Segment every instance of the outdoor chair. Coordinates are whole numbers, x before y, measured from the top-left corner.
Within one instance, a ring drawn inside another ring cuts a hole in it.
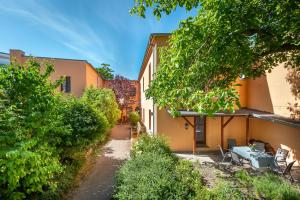
[[[286,160],[288,156],[289,152],[289,151],[284,149],[278,148],[275,155],[275,160],[277,164],[282,163],[286,164],[284,165],[287,166],[287,164]]]
[[[277,168],[273,171],[276,172],[278,174],[279,174],[288,178],[288,180],[291,180],[289,181],[294,182],[294,178],[292,177],[291,170],[293,166],[296,161],[292,161],[294,162],[289,163],[285,169],[283,170],[279,169],[281,168]]]
[[[228,139],[227,141],[228,145],[228,149],[230,150],[234,147],[238,145],[236,145],[236,140],[234,139]]]
[[[235,152],[230,151],[231,157],[231,164],[232,162],[240,166],[244,165],[243,164],[243,161],[238,154],[234,153]]]
[[[263,152],[265,152],[265,144],[261,142],[253,142],[254,148],[256,150]]]
[[[217,146],[219,147],[222,157],[222,161],[220,162],[224,162],[226,159],[230,159],[231,157],[231,156],[230,152],[226,151],[228,152],[224,152],[224,151],[220,145]]]

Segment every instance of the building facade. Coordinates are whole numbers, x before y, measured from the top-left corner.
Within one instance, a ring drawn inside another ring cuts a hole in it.
[[[66,78],[64,83],[57,90],[65,93],[69,93],[77,97],[81,96],[86,88],[91,87],[99,88],[104,87],[104,81],[100,75],[94,67],[90,63],[85,60],[67,59],[60,58],[38,57],[32,57],[38,60],[41,64],[42,68],[41,71],[45,70],[45,64],[49,63],[53,64],[55,71],[51,75],[51,81],[56,81],[62,77]],[[12,62],[16,62],[20,64],[24,64],[32,56],[26,56],[24,52],[20,50],[10,50],[10,59]]]
[[[296,74],[293,71],[286,68],[281,64],[274,68],[272,72],[254,80],[250,79],[240,80],[236,81],[242,85],[236,88],[240,96],[241,108],[237,108],[236,113],[217,113],[212,117],[205,116],[191,111],[181,111],[181,116],[176,118],[172,117],[167,109],[158,109],[152,100],[145,97],[145,92],[153,78],[153,74],[157,71],[158,61],[159,47],[167,45],[169,34],[151,34],[139,75],[140,88],[141,94],[141,112],[142,120],[149,134],[154,134],[163,135],[167,138],[172,150],[179,152],[199,152],[217,150],[219,145],[225,148],[227,147],[227,140],[232,138],[236,140],[237,145],[247,145],[250,139],[260,140],[270,144],[275,150],[279,147],[290,151],[288,161],[296,160],[300,165],[300,132],[299,107],[300,103],[293,91],[294,84],[288,80],[295,80],[295,77],[288,78]]]

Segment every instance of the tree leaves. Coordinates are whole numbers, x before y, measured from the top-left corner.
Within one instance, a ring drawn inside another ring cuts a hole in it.
[[[280,1],[248,0],[244,1],[236,0],[203,0],[196,2],[201,5],[197,16],[181,22],[178,29],[173,32],[168,47],[161,49],[160,62],[156,76],[147,92],[147,97],[152,98],[159,107],[166,107],[173,110],[180,109],[192,109],[202,113],[210,114],[220,111],[233,111],[238,104],[238,93],[231,87],[241,75],[247,78],[256,78],[271,70],[278,64],[284,62],[288,66],[299,70],[300,50],[299,44],[300,38],[300,5],[299,1],[284,0]],[[160,7],[164,13],[169,9],[174,10],[174,5],[181,5],[186,6],[194,1],[157,1],[153,0],[153,7]],[[151,4],[145,4],[149,8]]]

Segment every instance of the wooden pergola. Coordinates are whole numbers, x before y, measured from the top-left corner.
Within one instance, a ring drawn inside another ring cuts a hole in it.
[[[300,122],[299,120],[295,120],[277,115],[272,113],[257,110],[251,109],[244,108],[237,110],[233,113],[225,112],[219,112],[215,113],[212,117],[220,117],[221,119],[220,129],[221,131],[221,147],[224,148],[224,130],[228,124],[232,121],[233,118],[238,117],[244,117],[245,119],[246,126],[245,132],[246,136],[245,143],[247,144],[249,140],[249,119],[251,118],[255,118],[270,121],[274,123],[277,123],[289,126],[294,127],[300,128]],[[183,111],[179,111],[180,115],[190,126],[194,128],[194,124],[189,121],[187,117],[194,117],[207,116],[207,114],[200,114],[194,111],[189,111],[181,110]],[[193,153],[197,152],[196,151],[196,136],[194,133],[193,142]],[[225,121],[224,117],[229,118]]]

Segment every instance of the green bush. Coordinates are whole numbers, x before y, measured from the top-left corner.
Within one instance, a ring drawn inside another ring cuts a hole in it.
[[[106,118],[103,114],[98,111],[94,109],[89,105],[75,98],[69,98],[67,101],[66,108],[64,114],[64,123],[71,126],[72,131],[72,135],[67,135],[64,139],[64,144],[67,146],[73,146],[82,145],[86,146],[102,135],[106,135],[108,128],[108,122]]]
[[[30,195],[45,190],[54,189],[56,185],[54,177],[62,172],[62,167],[58,160],[59,149],[57,149],[65,135],[69,135],[71,131],[69,127],[64,124],[59,101],[54,92],[60,82],[52,84],[49,77],[54,67],[48,64],[44,73],[40,73],[40,64],[34,60],[31,60],[23,66],[19,66],[14,64],[0,68],[0,128],[1,132],[0,137],[0,192],[4,199],[19,199],[26,198]]]
[[[212,189],[203,189],[198,197],[198,199],[211,200],[242,200],[251,199],[251,197],[247,196],[240,191],[237,187],[233,185],[229,182],[222,181],[216,186]]]
[[[149,135],[145,133],[146,134],[142,134],[138,141],[133,145],[131,153],[131,156],[134,157],[137,155],[139,155],[145,153],[154,153],[158,155],[171,155],[171,150],[168,145],[166,141],[163,137],[157,136],[149,136]]]
[[[133,147],[132,155],[133,153],[132,159],[126,162],[117,173],[117,184],[114,197],[117,199],[190,199],[197,197],[197,192],[201,186],[200,174],[194,170],[192,164],[188,161],[176,159],[172,154],[164,139],[159,137],[151,137],[143,135]]]
[[[104,114],[107,119],[109,123],[109,126],[112,127],[116,124],[120,117],[121,112],[118,107],[118,106],[114,92],[110,89],[106,89],[88,88],[90,89],[86,89],[82,97],[82,99],[85,103],[90,105],[94,107],[95,109]]]
[[[278,176],[270,173],[269,173],[264,174],[264,175],[256,177],[253,180],[253,184],[254,188],[258,195],[260,197],[264,199],[273,200],[300,200],[300,192],[294,187]]]
[[[153,153],[145,153],[126,162],[121,168],[117,175],[117,185],[116,192],[114,196],[117,199],[156,199],[190,199],[195,196],[196,188],[199,187],[200,177],[198,173],[194,171],[190,163],[186,161],[177,163],[171,156],[164,155],[160,155]]]
[[[128,115],[128,117],[130,121],[133,125],[136,125],[140,120],[140,116],[138,112],[130,112]]]

